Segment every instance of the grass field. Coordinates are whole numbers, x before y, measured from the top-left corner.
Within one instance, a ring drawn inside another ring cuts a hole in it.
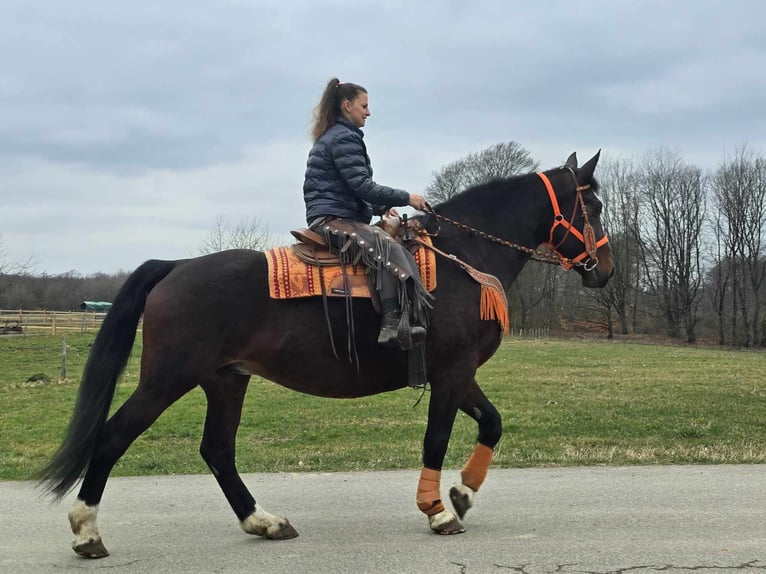
[[[493,464],[497,467],[682,463],[766,463],[766,352],[757,352],[638,344],[597,340],[517,340],[508,338],[493,359],[479,371],[478,381],[503,416],[504,434]],[[419,468],[428,397],[415,406],[419,393],[410,389],[363,399],[331,400],[302,395],[254,377],[249,389],[238,439],[238,466],[241,472],[286,471],[345,471]],[[93,337],[93,333],[66,336],[68,379],[60,382],[62,337],[0,338],[0,479],[28,479],[59,445],[73,408],[78,383]],[[113,475],[175,474],[208,472],[197,451],[205,413],[204,395],[198,388],[169,409],[128,451],[115,468]],[[444,467],[461,468],[474,443],[477,427],[469,418],[459,413]],[[116,394],[115,408],[131,393],[137,383],[141,338]]]

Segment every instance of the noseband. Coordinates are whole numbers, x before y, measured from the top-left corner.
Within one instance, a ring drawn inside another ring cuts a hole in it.
[[[608,242],[608,238],[606,234],[597,242],[582,195],[582,191],[589,189],[590,185],[579,185],[576,175],[570,167],[566,169],[574,180],[576,196],[570,220],[566,220],[561,213],[556,195],[549,179],[544,173],[538,171],[537,175],[542,179],[550,198],[554,214],[554,219],[550,230],[549,241],[544,244],[560,257],[562,267],[568,270],[574,265],[583,266],[587,272],[593,269],[598,265],[597,249]],[[566,240],[570,234],[579,240],[585,250],[574,258],[570,259],[564,257],[559,253],[558,249]],[[573,224],[579,204],[583,218],[583,230],[581,233]],[[566,231],[560,241],[554,244],[554,233],[559,226],[564,227]]]

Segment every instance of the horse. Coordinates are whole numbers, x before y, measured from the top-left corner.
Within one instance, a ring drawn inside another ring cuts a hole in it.
[[[340,398],[360,397],[401,389],[407,385],[408,353],[376,344],[380,317],[368,299],[354,298],[352,304],[357,361],[338,360],[327,329],[328,319],[337,331],[347,327],[347,304],[335,297],[276,300],[269,296],[266,255],[257,250],[231,250],[178,261],[149,260],[137,268],[121,287],[92,345],[64,441],[38,476],[41,486],[58,501],[81,480],[80,490],[68,516],[74,537],[73,550],[82,557],[97,558],[109,555],[97,527],[97,513],[111,469],[129,447],[173,402],[199,385],[206,395],[207,411],[199,450],[245,532],[272,540],[291,539],[299,534],[286,518],[268,512],[257,502],[241,479],[235,465],[235,444],[246,388],[252,374],[294,390],[323,397]],[[491,358],[504,335],[498,321],[481,318],[481,286],[464,271],[467,266],[495,276],[505,292],[541,243],[549,246],[557,261],[579,274],[584,287],[602,288],[613,274],[613,257],[600,218],[601,208],[594,174],[600,151],[579,168],[575,153],[562,166],[542,172],[505,178],[472,187],[431,208],[440,228],[432,239],[434,249],[450,256],[440,260],[425,346],[425,360],[430,393],[416,503],[433,531],[442,535],[464,532],[462,521],[485,477],[502,430],[501,416],[477,384],[476,370]],[[441,469],[458,410],[477,421],[478,431],[474,450],[461,471],[461,483],[449,489],[454,512],[444,506],[440,492]],[[143,346],[138,387],[107,421],[116,385],[127,362],[143,314]]]

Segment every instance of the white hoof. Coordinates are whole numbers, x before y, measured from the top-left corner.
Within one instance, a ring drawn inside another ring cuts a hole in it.
[[[298,536],[297,532],[285,517],[272,515],[256,504],[256,510],[244,520],[239,523],[245,533],[261,536],[268,539],[275,540],[282,540],[294,538]]]
[[[101,537],[98,531],[97,522],[98,505],[90,506],[86,505],[82,500],[78,499],[73,508],[68,515],[71,529],[76,538],[72,544],[73,550],[79,555],[89,558],[101,558],[109,555],[108,551],[103,544]]]
[[[473,507],[476,491],[465,485],[460,484],[452,487],[449,494],[453,506],[459,518],[463,519],[468,510]]]
[[[445,510],[429,517],[429,525],[432,530],[440,534],[447,535],[463,533],[465,530],[456,515],[450,511],[445,509]]]

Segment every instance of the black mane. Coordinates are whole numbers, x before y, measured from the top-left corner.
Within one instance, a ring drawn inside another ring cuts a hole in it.
[[[499,194],[511,193],[535,173],[530,173],[504,178],[496,178],[484,183],[471,186],[440,203],[433,206],[435,211],[440,212],[444,210],[466,214],[476,212],[478,208],[492,204]]]
[[[517,175],[504,178],[495,178],[489,181],[471,186],[444,201],[433,206],[435,211],[440,212],[446,209],[450,211],[456,210],[462,213],[471,213],[484,204],[483,198],[490,200],[499,193],[511,193],[530,178],[536,175],[536,171],[525,174]],[[588,183],[593,191],[597,193],[601,186],[596,178],[592,177]],[[549,171],[567,169],[564,165]]]

